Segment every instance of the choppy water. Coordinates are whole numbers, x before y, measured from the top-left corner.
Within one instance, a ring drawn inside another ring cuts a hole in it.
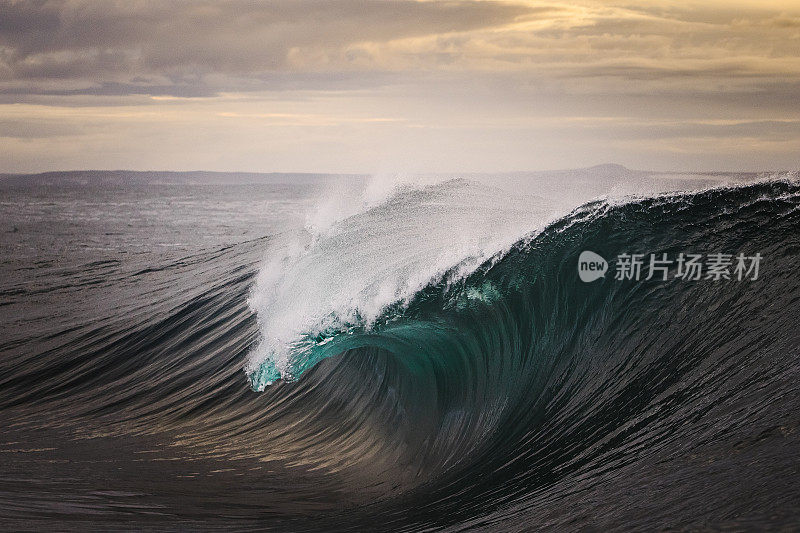
[[[601,529],[605,530],[794,528],[800,515],[800,448],[798,408],[800,285],[800,184],[794,175],[657,176],[604,167],[553,174],[366,180],[356,177],[115,175],[85,174],[3,179],[0,194],[2,260],[0,290],[0,525],[12,529],[262,529],[284,531]],[[759,253],[764,257],[758,280],[613,280],[613,273],[589,285],[578,280],[577,255],[588,248],[611,260],[620,253]]]

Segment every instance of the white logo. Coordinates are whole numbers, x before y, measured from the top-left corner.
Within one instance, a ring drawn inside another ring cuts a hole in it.
[[[580,255],[578,261],[578,271],[580,279],[584,282],[591,282],[604,276],[608,269],[608,263],[603,257],[591,251],[583,251]]]

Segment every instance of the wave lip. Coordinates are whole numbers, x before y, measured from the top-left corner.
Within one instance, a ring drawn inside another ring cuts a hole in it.
[[[341,337],[367,333],[377,324],[383,325],[402,318],[409,304],[426,289],[441,285],[446,291],[466,279],[479,268],[485,271],[500,261],[510,249],[523,247],[544,229],[560,232],[603,216],[619,206],[673,203],[685,206],[703,193],[667,193],[641,199],[631,198],[620,200],[613,198],[591,202],[559,218],[556,211],[533,207],[535,198],[511,198],[503,191],[463,180],[453,180],[420,189],[403,189],[383,203],[346,218],[321,235],[307,234],[293,235],[267,252],[270,259],[261,269],[249,301],[260,322],[261,340],[248,359],[246,371],[254,389],[260,391],[277,380],[294,381],[321,359],[342,352]],[[473,299],[502,299],[489,279],[476,285],[470,285],[457,298],[463,303]],[[739,186],[725,186],[716,190],[739,190]],[[770,179],[766,183],[781,183],[780,179]]]

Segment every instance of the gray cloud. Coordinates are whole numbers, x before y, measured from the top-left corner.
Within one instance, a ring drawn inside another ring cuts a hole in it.
[[[407,0],[368,2],[357,0],[278,0],[267,3],[250,0],[146,2],[104,1],[28,1],[0,0],[0,82],[4,93],[113,94],[149,91],[153,94],[204,95],[231,88],[233,78],[239,78],[243,89],[269,88],[273,73],[298,71],[290,62],[293,49],[315,50],[322,56],[361,41],[386,41],[417,36],[474,30],[511,22],[518,17],[542,10],[512,4],[477,2],[418,2]],[[77,80],[82,87],[54,90],[46,83],[53,80]],[[349,51],[344,58],[357,63],[358,51]],[[336,75],[317,81],[337,83]],[[347,71],[340,67],[326,70]],[[213,84],[208,77],[217,76]]]
[[[293,0],[0,0],[0,158],[9,170],[41,170],[47,168],[170,168],[175,169],[339,171],[400,170],[483,170],[575,167],[613,160],[635,167],[688,168],[745,168],[796,167],[800,141],[800,7],[776,0],[681,2],[658,0],[633,4],[625,0],[535,1]]]
[[[514,2],[461,1],[421,2],[410,0],[365,1],[361,0],[228,0],[125,1],[117,0],[0,0],[0,95],[162,95],[188,97],[208,96],[225,92],[299,89],[340,90],[374,87],[403,78],[418,79],[436,71],[471,73],[516,71],[533,80],[561,80],[576,89],[606,91],[609,80],[641,82],[639,91],[655,91],[663,80],[677,80],[687,89],[739,90],[752,79],[771,83],[781,79],[800,80],[800,33],[796,32],[800,14],[753,6],[734,9],[712,0],[711,5],[678,7],[670,3],[655,2],[635,7],[610,5],[606,3],[531,5]],[[630,86],[617,85],[616,90],[630,91]],[[589,78],[607,80],[586,85]]]

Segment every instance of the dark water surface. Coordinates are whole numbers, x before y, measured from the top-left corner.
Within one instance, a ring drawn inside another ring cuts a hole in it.
[[[267,359],[248,376],[242,368],[264,342],[265,317],[254,312],[253,290],[272,244],[303,225],[321,187],[317,180],[273,177],[267,181],[230,184],[104,181],[29,182],[8,179],[0,190],[0,527],[12,530],[214,530],[341,531],[714,530],[796,530],[800,515],[800,185],[793,177],[693,192],[588,202],[533,233],[522,234],[508,250],[468,272],[454,268],[369,320],[358,314],[310,332],[290,360],[294,379],[274,381],[277,359]],[[588,285],[577,279],[576,257],[586,249],[610,259],[620,253],[759,253],[764,257],[758,280],[615,281],[612,275]],[[415,201],[425,206],[454,205],[476,189],[459,181],[403,193],[357,217],[359,232],[339,234],[337,244],[354,250],[369,224],[381,240],[387,231],[420,231],[400,218]],[[415,264],[414,249],[385,259],[400,265]]]

